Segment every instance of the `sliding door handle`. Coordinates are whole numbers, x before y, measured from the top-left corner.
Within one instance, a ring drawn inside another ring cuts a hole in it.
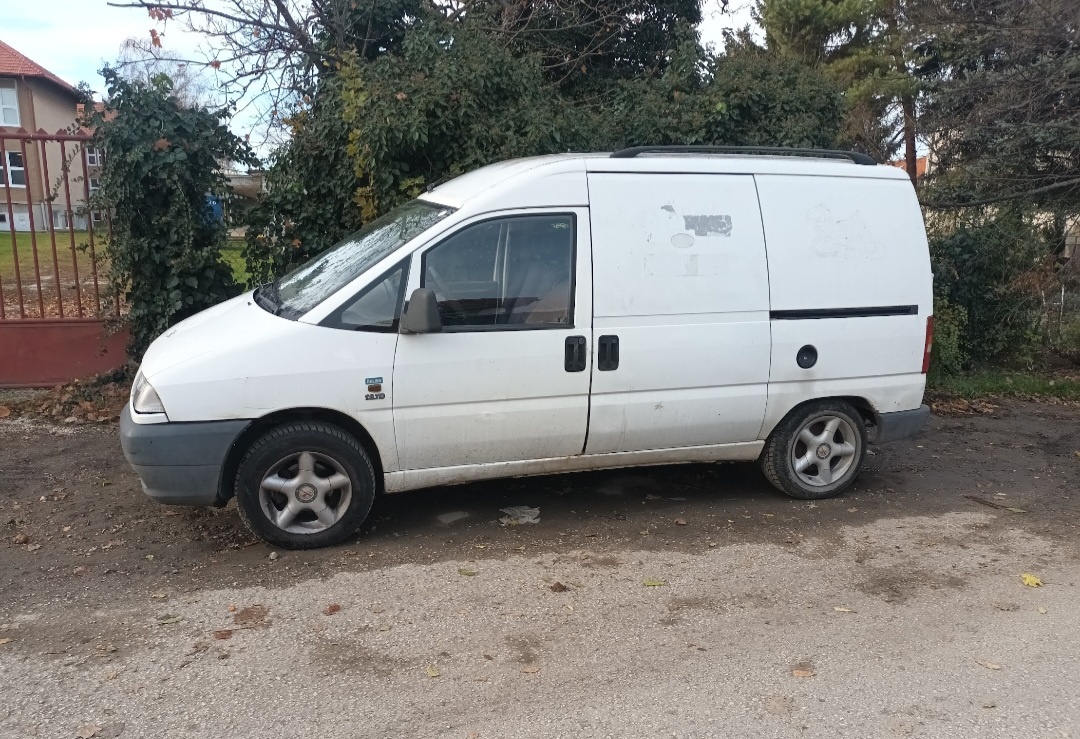
[[[583,336],[571,336],[566,338],[565,343],[564,368],[568,372],[580,372],[585,370],[587,364],[586,345],[586,338]]]
[[[598,345],[597,369],[600,371],[612,371],[618,369],[619,363],[619,337],[614,335],[599,336]]]

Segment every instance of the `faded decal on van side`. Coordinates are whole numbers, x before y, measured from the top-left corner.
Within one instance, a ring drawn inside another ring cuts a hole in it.
[[[695,235],[700,237],[714,235],[730,236],[732,231],[732,219],[730,215],[683,215],[684,225],[687,230],[693,231]]]
[[[687,233],[683,232],[678,232],[671,237],[670,241],[673,247],[683,249],[688,248],[694,245],[695,241],[694,237]]]
[[[681,254],[665,253],[661,254],[646,254],[644,265],[646,274],[662,277],[691,277],[716,276],[723,273],[725,260],[724,255],[715,253]]]
[[[836,258],[843,260],[877,260],[885,257],[884,246],[875,236],[874,229],[870,228],[859,211],[842,215],[834,213],[827,205],[821,203],[807,211],[806,218],[814,227],[811,245],[814,252],[818,257]]]

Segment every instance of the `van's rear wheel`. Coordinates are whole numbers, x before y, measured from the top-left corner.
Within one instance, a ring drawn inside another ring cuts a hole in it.
[[[845,401],[830,400],[810,403],[797,408],[778,424],[767,440],[759,462],[766,477],[774,486],[790,496],[801,499],[820,499],[835,496],[851,485],[861,469],[866,452],[867,436],[864,422],[856,409]]]
[[[268,543],[290,549],[314,548],[339,543],[357,531],[369,512],[374,499],[375,475],[369,456],[355,438],[337,426],[319,422],[299,422],[282,425],[269,431],[256,441],[241,460],[234,489],[241,518],[252,533]]]

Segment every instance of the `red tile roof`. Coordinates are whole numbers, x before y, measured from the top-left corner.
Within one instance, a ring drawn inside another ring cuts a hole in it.
[[[43,78],[48,80],[64,89],[73,93],[77,93],[76,88],[44,68],[2,41],[0,41],[0,76],[21,76]]]
[[[916,175],[919,179],[927,174],[929,165],[928,157],[923,156],[916,159]],[[902,159],[888,162],[891,165],[906,170],[906,160]]]

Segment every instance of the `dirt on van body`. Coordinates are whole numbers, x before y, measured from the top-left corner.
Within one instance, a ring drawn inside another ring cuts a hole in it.
[[[56,424],[24,418],[0,419],[0,693],[0,736],[72,736],[96,726],[99,735],[223,735],[414,736],[593,735],[642,735],[646,727],[689,736],[747,736],[763,720],[780,722],[772,736],[948,735],[958,715],[990,736],[1072,731],[1080,724],[1080,704],[1064,690],[1054,709],[1034,708],[1058,693],[1049,687],[1008,713],[1010,697],[985,681],[1004,676],[1016,692],[1072,683],[1071,674],[1048,675],[1054,654],[1025,663],[1020,643],[1074,654],[1080,603],[1074,575],[1080,552],[1080,406],[1066,403],[993,401],[942,405],[922,435],[873,449],[857,485],[839,498],[814,502],[789,499],[770,487],[753,464],[667,466],[495,481],[383,497],[359,535],[341,547],[305,552],[274,551],[245,531],[234,509],[171,508],[147,500],[122,456],[115,424]],[[195,706],[169,691],[170,680],[238,679],[227,670],[270,671],[283,686],[298,677],[278,671],[285,657],[313,681],[338,681],[386,701],[386,717],[348,702],[315,706],[307,723],[267,722],[276,709],[247,710],[227,695]],[[672,678],[635,699],[649,705],[663,693],[681,712],[588,708],[589,693],[636,696],[628,672]],[[867,650],[855,684],[827,688],[831,662],[858,645]],[[978,684],[961,708],[930,698],[938,673],[945,683]],[[842,708],[843,690],[872,690],[889,712]],[[715,678],[710,699],[684,706],[672,691],[681,680],[699,688]],[[514,505],[540,509],[539,522],[506,525],[500,509]],[[312,635],[303,652],[271,637],[277,628]],[[817,642],[799,628],[801,613],[823,634]],[[1059,619],[1045,634],[1036,621],[1048,611]],[[880,621],[856,629],[861,613],[880,612]],[[345,705],[368,724],[340,723]],[[1046,580],[1042,591],[1023,584],[1022,573]],[[610,651],[593,655],[586,634]],[[911,671],[899,687],[890,683],[895,672]],[[936,663],[956,657],[958,674]],[[772,658],[776,675],[757,675]],[[905,695],[905,706],[892,706],[889,696]],[[720,663],[693,662],[706,652]]]

